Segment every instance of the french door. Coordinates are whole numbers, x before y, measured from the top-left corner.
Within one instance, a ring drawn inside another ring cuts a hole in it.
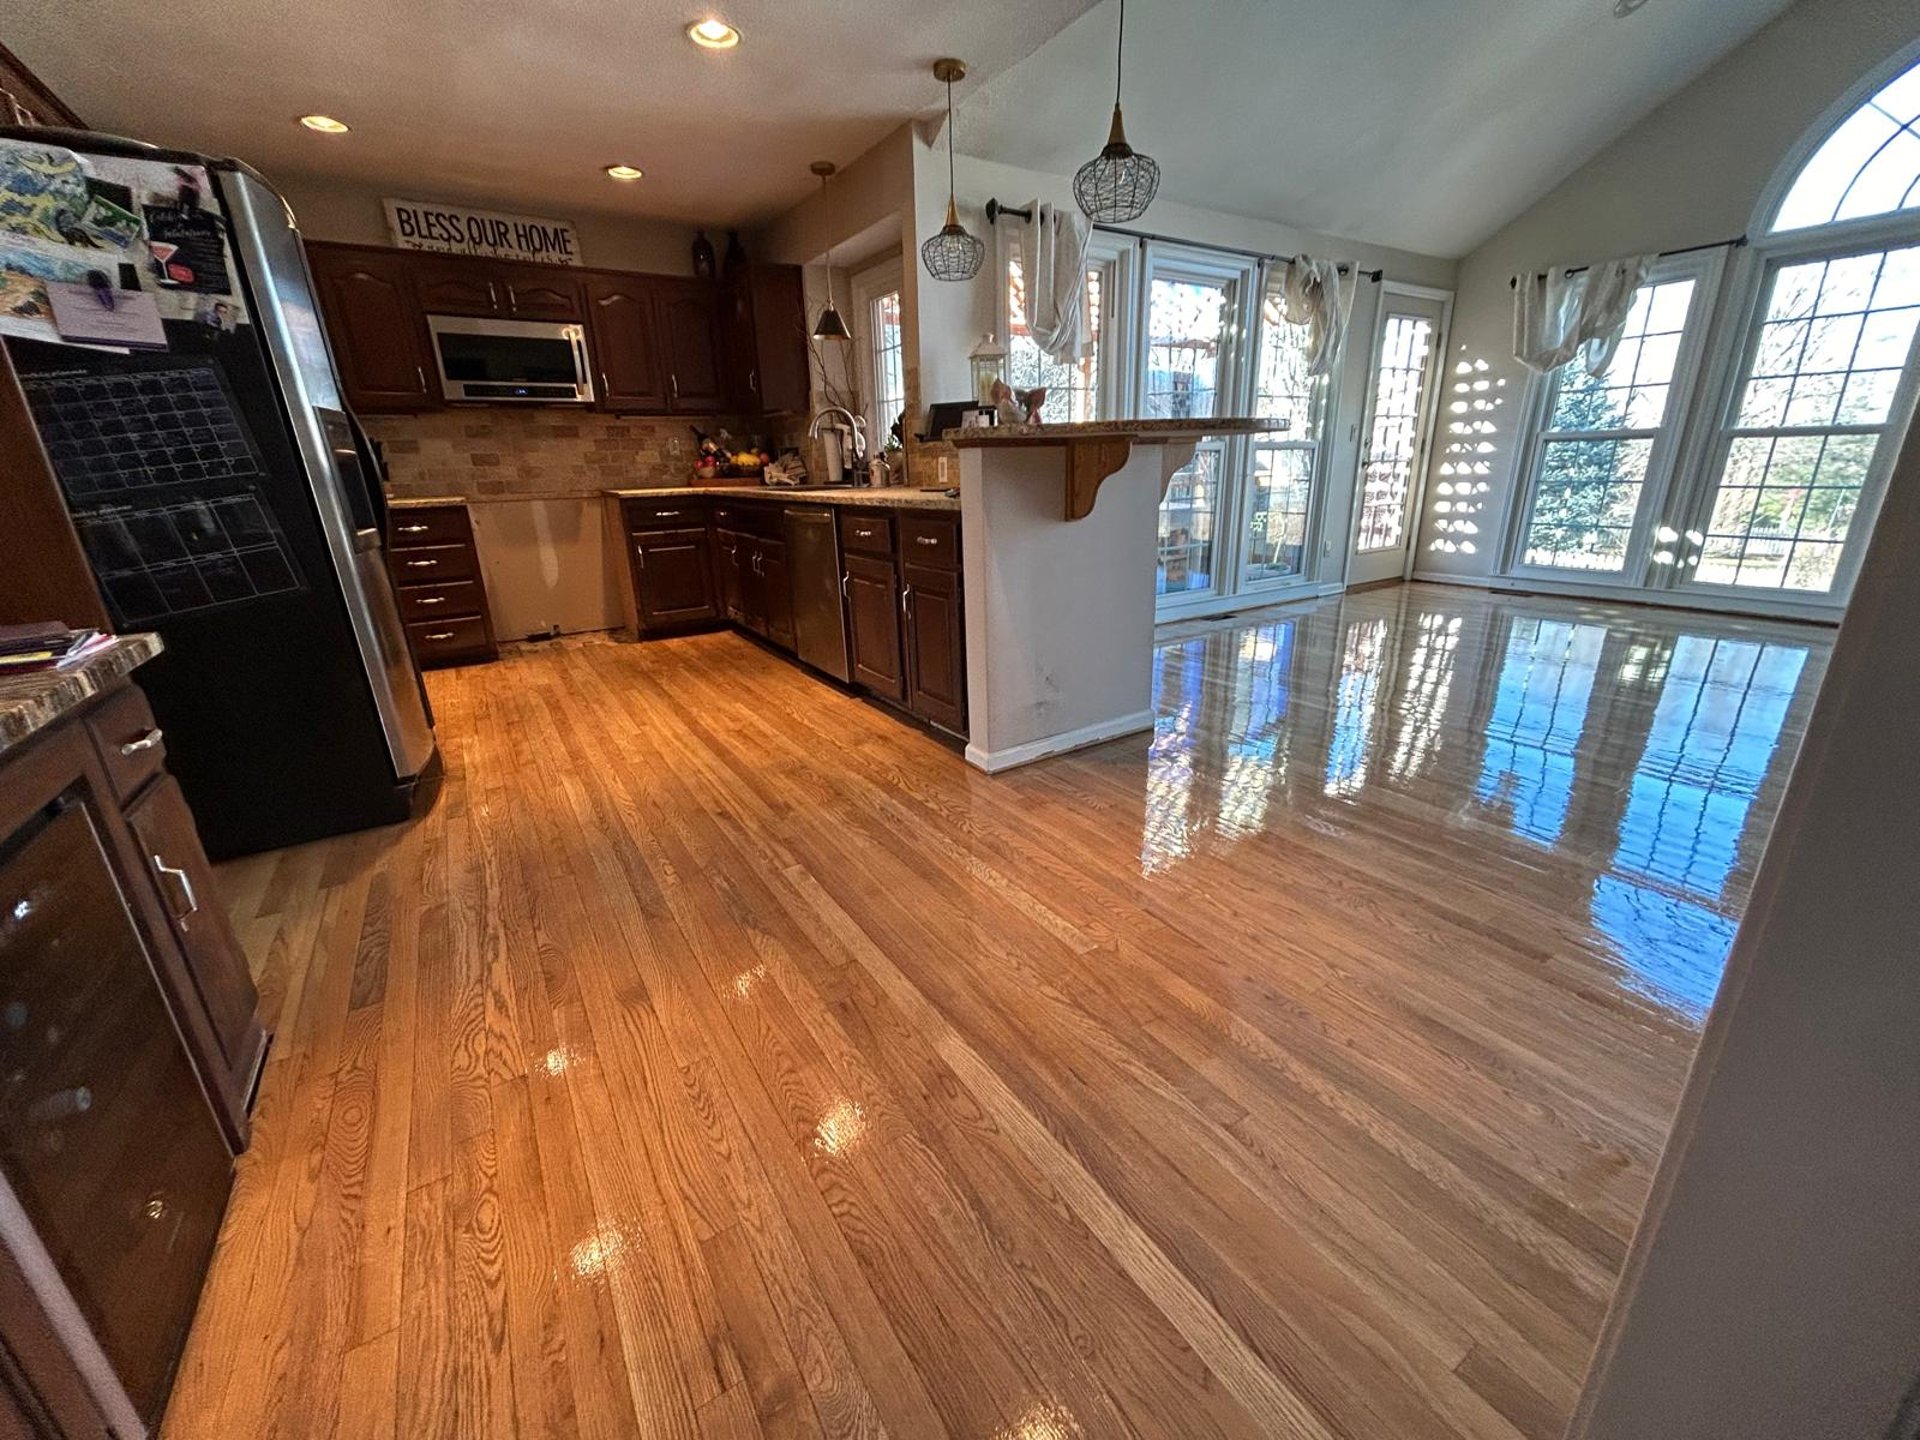
[[[1374,337],[1366,415],[1362,424],[1358,479],[1347,579],[1350,584],[1366,584],[1405,576],[1411,569],[1414,517],[1419,501],[1418,479],[1427,472],[1427,443],[1432,432],[1449,308],[1444,296],[1385,286]]]

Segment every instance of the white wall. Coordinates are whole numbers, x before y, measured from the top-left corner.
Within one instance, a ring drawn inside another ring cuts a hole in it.
[[[437,193],[428,182],[400,190],[319,175],[277,172],[267,178],[291,205],[302,233],[309,239],[376,245],[392,245],[383,205],[384,198],[439,199],[512,213],[546,213],[537,206],[529,207],[511,197],[453,197]],[[696,231],[679,223],[598,213],[555,214],[550,217],[573,223],[587,266],[668,274],[691,274],[691,248]],[[709,231],[717,252],[725,252],[725,234]]]
[[[1920,35],[1920,11],[1911,0],[1802,0],[1623,135],[1459,265],[1449,370],[1464,360],[1489,387],[1480,393],[1494,400],[1492,452],[1474,457],[1475,473],[1446,475],[1445,406],[1419,538],[1418,573],[1444,577],[1485,577],[1495,565],[1514,477],[1517,432],[1526,415],[1528,373],[1511,359],[1512,274],[1603,258],[1721,241],[1746,233],[1764,188],[1796,142],[1863,76]],[[1444,532],[1435,522],[1451,520],[1464,528]],[[1455,507],[1445,516],[1433,509],[1437,501]]]

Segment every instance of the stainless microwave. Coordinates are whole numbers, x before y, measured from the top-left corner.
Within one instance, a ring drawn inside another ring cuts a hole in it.
[[[595,398],[582,324],[434,315],[426,316],[442,393],[451,401],[589,403]]]

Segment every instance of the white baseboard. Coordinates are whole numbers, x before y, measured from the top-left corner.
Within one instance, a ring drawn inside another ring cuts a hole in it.
[[[1154,710],[1148,709],[1000,750],[990,752],[970,742],[964,751],[967,762],[980,770],[993,774],[1153,728],[1156,716]]]

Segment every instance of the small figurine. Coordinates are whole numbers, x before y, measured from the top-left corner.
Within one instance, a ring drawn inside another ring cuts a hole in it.
[[[1048,393],[1048,387],[1038,387],[1023,391],[1016,391],[1001,380],[995,380],[992,386],[991,395],[1000,423],[1034,425],[1042,423],[1041,415]]]

